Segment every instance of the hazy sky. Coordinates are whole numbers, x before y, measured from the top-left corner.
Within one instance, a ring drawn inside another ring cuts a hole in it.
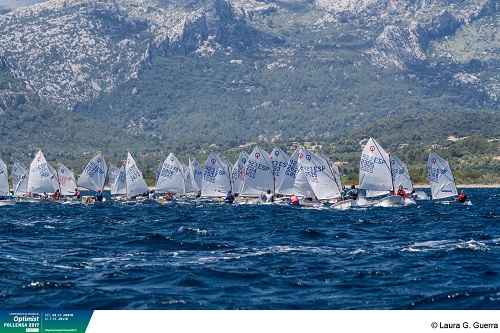
[[[32,5],[38,3],[44,2],[47,0],[0,0],[0,9],[7,10],[11,10],[20,7]]]

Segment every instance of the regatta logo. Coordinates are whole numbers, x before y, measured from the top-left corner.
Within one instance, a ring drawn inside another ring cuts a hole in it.
[[[242,160],[241,160],[243,164],[246,164],[246,158],[242,158]]]
[[[172,157],[174,156],[170,157],[170,161],[173,162],[174,161],[174,157]]]
[[[61,186],[66,186],[66,183],[70,181],[72,178],[69,176],[58,176],[58,181]]]
[[[369,150],[373,153],[375,151],[376,147],[374,146],[370,146]]]
[[[238,179],[242,181],[244,180],[246,170],[244,166],[238,165],[238,172],[237,170]]]
[[[275,151],[275,156],[277,156],[278,157],[280,153],[279,151]]]
[[[309,161],[311,161],[311,157],[312,159],[311,155],[306,155],[306,159]]]
[[[256,153],[255,156],[258,160],[260,156],[260,153]]]
[[[211,159],[211,163],[214,164],[216,163],[216,159]]]
[[[302,153],[299,153],[298,156],[299,159],[302,159],[303,155]]]

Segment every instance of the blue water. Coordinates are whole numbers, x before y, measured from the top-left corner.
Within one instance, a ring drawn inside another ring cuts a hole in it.
[[[421,200],[415,205],[398,208],[358,208],[345,211],[272,205],[229,205],[200,202],[160,204],[149,202],[138,204],[123,204],[110,201],[94,205],[73,205],[20,203],[13,207],[0,207],[0,269],[1,309],[323,309],[500,309],[500,189],[467,189],[472,206],[438,204],[429,200]]]

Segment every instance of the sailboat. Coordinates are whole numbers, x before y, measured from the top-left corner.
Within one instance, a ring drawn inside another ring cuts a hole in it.
[[[44,194],[39,198],[34,198],[37,202],[44,199],[48,199],[48,195],[53,193],[59,189],[59,184],[57,178],[57,174],[54,168],[51,167],[47,162],[42,152],[40,150],[36,155],[31,164],[30,167],[28,178],[27,192],[32,196],[37,194],[40,195]],[[34,200],[28,200],[31,202]]]
[[[282,179],[288,164],[289,156],[281,149],[277,146],[275,146],[270,154],[269,158],[271,159],[273,167],[273,172],[275,180],[275,191],[279,193],[280,189],[279,186],[281,185]]]
[[[0,206],[12,206],[16,204],[15,200],[10,198],[11,193],[10,192],[10,188],[8,178],[8,170],[6,165],[1,159],[0,162]]]
[[[126,195],[126,182],[125,163],[119,168],[112,163],[109,168],[109,177],[110,195],[116,199],[120,199],[122,195]]]
[[[60,162],[57,169],[57,176],[60,187],[60,189],[61,195],[66,196],[71,196],[75,194],[76,192],[77,185],[75,180],[74,173],[64,165]]]
[[[431,191],[431,196],[433,200],[443,199],[458,195],[458,192],[455,181],[448,162],[432,151],[430,151],[428,159],[428,175]],[[440,203],[455,203],[454,199],[453,201],[440,201]]]
[[[107,171],[107,166],[104,157],[100,151],[94,158],[92,158],[84,169],[78,180],[77,185],[86,189],[89,190],[102,193],[104,187]],[[93,196],[83,196],[81,200],[85,203],[94,203],[95,201]]]
[[[145,182],[143,178],[143,174],[142,173],[137,166],[135,161],[129,151],[128,153],[125,167],[126,179],[126,195],[128,199],[127,202],[135,201],[136,197],[141,194],[149,192],[149,188]]]
[[[12,181],[12,185],[14,193],[14,197],[18,198],[18,200],[26,200],[28,181],[28,170],[26,166],[21,162],[14,162],[11,173]]]
[[[407,168],[406,164],[394,155],[393,154],[389,154],[391,169],[393,183],[394,189],[399,188],[401,185],[403,189],[406,192],[407,196],[404,200],[404,204],[413,204],[417,203],[411,198],[411,193],[414,189],[412,183],[410,175]]]
[[[240,152],[239,157],[237,161],[234,165],[232,171],[232,178],[233,190],[238,196],[241,191],[243,184],[245,176],[246,168],[246,164],[248,160],[248,154],[243,150],[241,151]]]
[[[298,197],[307,198],[315,198],[322,201],[340,197],[340,193],[337,186],[333,175],[330,171],[326,161],[319,156],[311,152],[305,148],[299,147],[295,151],[290,158],[281,183],[279,189],[279,194],[290,195],[294,194]]]
[[[184,173],[184,167],[178,160],[173,153],[170,153],[163,163],[159,173],[156,181],[155,192],[158,193],[169,193],[173,195],[186,195],[186,181]]]
[[[360,183],[359,188],[367,191],[365,196],[371,198],[394,193],[394,187],[391,169],[389,162],[390,160],[389,156],[374,138],[370,138],[363,149],[360,161],[359,180]],[[400,205],[404,202],[401,196],[392,194],[381,199],[375,204],[378,206],[389,206]]]
[[[261,203],[262,201],[261,196],[269,190],[273,193],[275,192],[275,184],[272,163],[269,155],[258,146],[257,145],[248,157],[245,168],[245,174],[239,196],[237,201],[241,203]]]
[[[232,187],[230,175],[228,172],[227,162],[220,157],[214,153],[211,152],[204,165],[203,172],[203,176],[201,184],[201,193],[202,197],[208,198],[221,197],[225,197],[228,192],[232,191]]]
[[[60,194],[63,196],[68,196],[60,201],[67,204],[74,202],[76,202],[76,198],[72,198],[71,196],[75,195],[77,187],[74,174],[71,170],[61,163],[58,164],[57,171],[57,177],[60,187]]]

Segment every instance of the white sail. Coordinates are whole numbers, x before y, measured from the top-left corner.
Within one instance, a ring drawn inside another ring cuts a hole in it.
[[[98,191],[102,191],[104,186],[107,172],[107,166],[104,158],[102,153],[98,153],[87,165],[80,176],[77,183],[79,187],[80,186],[89,190]]]
[[[8,178],[8,170],[6,165],[1,159],[0,161],[0,196],[10,196],[10,188]]]
[[[129,197],[133,197],[146,192],[149,192],[149,188],[145,182],[142,173],[138,168],[135,161],[129,151],[126,163],[126,189],[127,187],[126,195]]]
[[[241,193],[242,188],[246,170],[246,164],[248,160],[248,155],[244,150],[240,151],[239,157],[232,170],[233,190],[233,191],[237,193]]]
[[[119,168],[112,164],[111,164],[109,168],[109,182],[111,195],[126,195],[126,178],[125,165],[123,165]]]
[[[320,153],[317,154],[317,155],[325,160],[328,166],[330,171],[334,178],[336,185],[339,190],[339,192],[342,191],[342,183],[341,181],[339,169],[337,165],[335,165],[333,161],[322,154]]]
[[[24,164],[20,162],[14,162],[11,173],[12,179],[12,184],[14,192],[14,196],[19,196],[26,195],[28,183],[28,170]]]
[[[160,162],[158,165],[156,172],[155,183],[155,185],[158,181],[158,179],[160,175],[162,169],[163,163],[164,162]]]
[[[289,157],[284,151],[279,148],[280,147],[275,146],[270,154],[270,158],[272,162],[273,166],[273,172],[275,180],[275,191],[278,192],[280,191],[279,187],[282,181],[282,179],[288,163]]]
[[[47,162],[41,151],[39,151],[31,163],[30,168],[28,179],[28,183],[27,192],[34,193],[50,193],[55,192],[55,190],[59,188],[57,181],[57,175],[55,171]]]
[[[183,170],[183,166],[178,160],[173,153],[170,153],[163,163],[156,184],[155,191],[161,193],[184,194],[186,193],[185,178]]]
[[[189,167],[191,171],[191,175],[193,178],[196,184],[199,191],[201,188],[202,181],[203,177],[203,172],[201,167],[199,163],[194,159],[195,160],[190,161],[190,165]]]
[[[259,197],[268,190],[275,191],[273,170],[271,161],[268,154],[257,145],[248,157],[243,184],[241,190],[240,195],[245,196]]]
[[[372,138],[370,138],[363,149],[360,162],[359,181],[360,183],[359,188],[367,191],[366,194],[367,197],[372,197],[377,195],[386,194],[390,191],[394,191],[388,153]]]
[[[195,177],[195,171],[193,162],[197,162],[190,159],[189,160],[189,164],[188,166],[184,165],[185,174],[186,188],[186,193],[195,194],[199,192],[200,188],[197,183]],[[198,172],[201,174],[201,171]]]
[[[73,172],[61,163],[58,165],[57,172],[57,178],[59,183],[61,195],[70,196],[68,195],[73,195],[75,194],[75,190],[77,187],[75,179]]]
[[[443,159],[435,153],[431,151],[429,155],[428,162],[428,176],[430,184],[432,199],[440,199],[449,197],[457,195],[458,193],[453,175],[452,174],[449,164]]]
[[[393,182],[395,191],[400,187],[398,186],[403,186],[403,188],[407,193],[411,193],[413,189],[412,182],[406,164],[399,159],[395,155],[389,154]]]
[[[204,166],[203,171],[203,176],[201,184],[202,196],[207,197],[218,197],[225,196],[227,192],[232,190],[231,185],[231,181],[230,177],[228,173],[228,168],[225,161],[214,153],[211,153],[207,159]]]
[[[331,171],[327,161],[323,158],[311,152],[305,148],[303,148],[304,156],[300,159],[301,169],[305,175],[318,200],[322,200],[340,197],[340,193],[333,174]]]
[[[297,148],[290,158],[284,173],[279,189],[278,193],[286,195],[294,194],[300,197],[311,197],[315,195],[314,191],[309,182],[302,168],[301,162],[305,155],[303,148]]]

